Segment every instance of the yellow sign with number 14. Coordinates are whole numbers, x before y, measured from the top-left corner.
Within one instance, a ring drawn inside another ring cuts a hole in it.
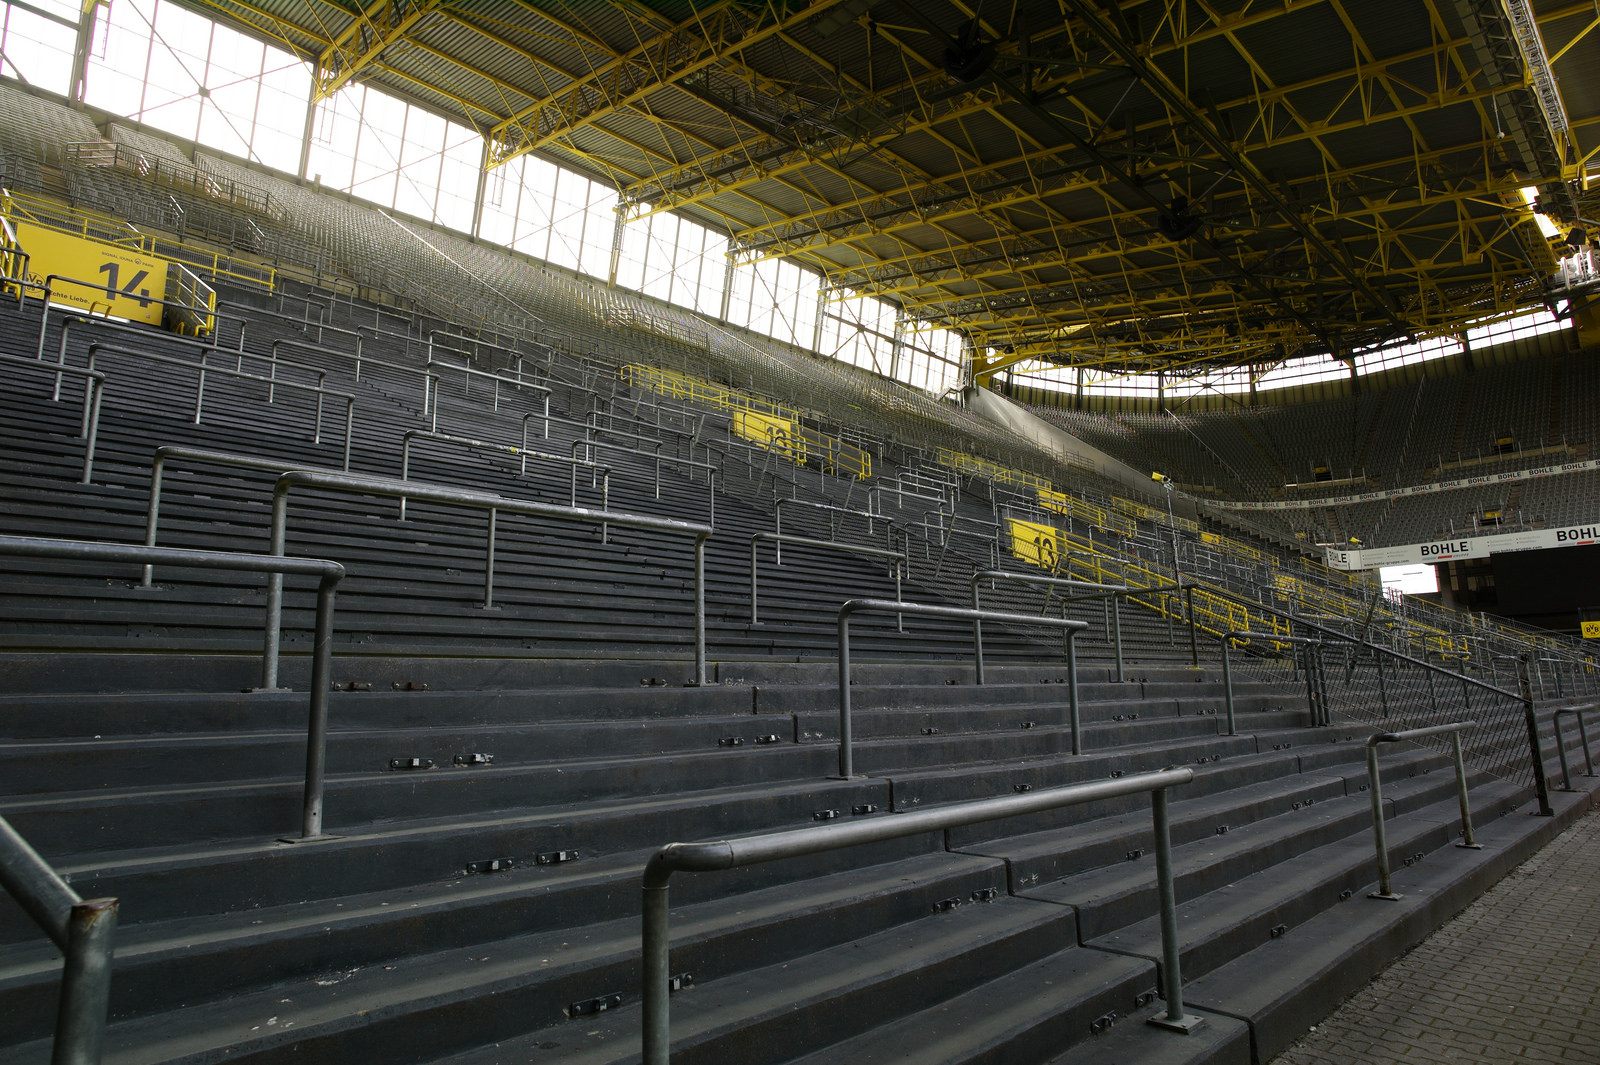
[[[48,275],[60,275],[52,284],[51,302],[159,326],[163,319],[169,272],[169,262],[132,249],[78,236],[16,220],[15,227],[19,246],[29,255],[29,271],[40,284]],[[78,286],[72,280],[86,282]]]

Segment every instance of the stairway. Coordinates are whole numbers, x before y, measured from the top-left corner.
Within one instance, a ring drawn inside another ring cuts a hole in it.
[[[1074,756],[1059,635],[1026,625],[984,626],[987,684],[975,685],[965,623],[881,619],[855,632],[854,779],[837,779],[836,608],[846,598],[894,594],[885,567],[857,556],[796,548],[762,571],[762,626],[748,624],[749,536],[772,527],[776,476],[747,471],[720,484],[707,567],[712,684],[687,685],[692,561],[684,537],[508,517],[498,526],[495,608],[482,608],[483,515],[414,501],[402,522],[392,499],[307,494],[293,499],[288,552],[341,560],[324,840],[293,842],[303,784],[310,595],[290,582],[282,691],[258,691],[262,582],[168,567],[143,591],[135,567],[14,561],[0,594],[0,813],[86,895],[121,899],[108,1063],[621,1063],[639,1060],[639,876],[660,845],[865,819],[1187,765],[1196,775],[1170,797],[1185,994],[1206,1025],[1187,1038],[1140,1023],[1159,1007],[1153,830],[1144,799],[1124,798],[673,881],[675,1062],[1070,1065],[1092,1062],[1261,1062],[1592,803],[1593,780],[1538,819],[1521,784],[1474,771],[1471,796],[1482,851],[1457,850],[1453,767],[1431,747],[1385,751],[1385,810],[1401,903],[1366,899],[1375,879],[1363,741],[1374,729],[1345,716],[1314,727],[1301,680],[1283,660],[1263,658],[1234,674],[1238,734],[1228,736],[1214,648],[1196,666],[1155,615],[1127,611],[1125,680],[1117,681],[1098,604],[1082,609],[1082,753]],[[336,468],[344,442],[335,432],[312,445],[307,401],[216,378],[195,424],[192,369],[125,358],[111,365],[95,484],[78,488],[77,408],[20,382],[0,420],[0,533],[139,541],[154,447],[169,443]],[[161,544],[263,551],[272,474],[179,464],[164,486]],[[0,902],[0,1058],[22,1064],[47,1061],[60,959],[18,907]],[[397,477],[401,434],[428,425],[412,375],[311,355],[303,361],[358,398],[352,469]],[[566,505],[566,475],[520,475],[520,455],[428,447],[412,455],[412,478]],[[611,454],[613,509],[699,522],[709,514],[706,485],[649,457]],[[467,394],[452,378],[439,396],[441,430],[520,448],[524,401]],[[963,605],[976,557],[912,536],[906,598]],[[783,493],[845,505],[851,487],[795,467],[782,472]],[[2,309],[0,351],[30,351],[35,318]],[[550,376],[557,415],[581,423],[593,395]],[[248,353],[303,332],[263,315],[249,329]],[[412,345],[376,338],[369,357],[418,366]],[[568,455],[583,433],[558,422],[538,449]],[[1360,679],[1337,690],[1336,710],[1371,707]],[[1042,607],[1037,593],[995,590],[994,602]],[[151,334],[149,352],[191,350]],[[92,329],[68,347],[81,361]]]

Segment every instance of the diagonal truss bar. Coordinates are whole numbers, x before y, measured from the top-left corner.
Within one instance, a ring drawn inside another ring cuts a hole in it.
[[[1269,207],[1357,291],[1376,304],[1399,332],[1405,332],[1407,327],[1386,295],[1367,283],[1367,279],[1286,202],[1271,181],[1267,180],[1248,159],[1236,152],[1226,138],[1196,108],[1190,99],[1134,45],[1125,40],[1090,0],[1062,0],[1064,7],[1078,15],[1094,35],[1139,77],[1146,87],[1213,151],[1235,169]]]
[[[441,5],[444,0],[375,0],[358,13],[352,22],[333,39],[317,58],[313,100],[322,101],[337,92],[374,63],[390,47],[404,38],[423,20]]]
[[[831,0],[771,0],[756,7],[739,0],[721,0],[680,21],[531,106],[518,111],[491,129],[491,168],[568,136],[609,114],[634,105],[658,89],[673,84],[720,61],[724,56],[783,32],[842,1]]]

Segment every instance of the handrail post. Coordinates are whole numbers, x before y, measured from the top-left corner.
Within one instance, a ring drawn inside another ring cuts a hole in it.
[[[1187,1034],[1199,1028],[1204,1022],[1200,1016],[1185,1014],[1182,994],[1181,951],[1178,937],[1175,890],[1172,869],[1170,833],[1166,787],[1151,790],[1151,798],[1162,947],[1162,962],[1160,968],[1162,992],[1166,1004],[1165,1013],[1149,1018],[1148,1023],[1154,1026]]]
[[[642,903],[642,1035],[643,1065],[670,1065],[670,1022],[669,1001],[670,935],[669,870],[658,870],[653,859],[646,871]]]
[[[1539,806],[1537,816],[1549,817],[1555,815],[1550,803],[1540,736],[1529,668],[1529,652],[1522,652],[1518,657],[1519,696],[1523,704],[1525,725],[1528,738],[1536,796]]]
[[[972,633],[974,652],[974,683],[982,687],[985,683],[984,665],[982,651],[982,618],[975,615],[972,620]],[[980,582],[982,578],[981,572],[975,572],[971,579],[971,607],[976,613],[980,608]]]
[[[306,761],[306,779],[303,799],[302,840],[322,837],[329,694],[331,687],[332,629],[338,578],[324,577],[318,586],[312,669]]]
[[[1116,679],[1119,684],[1125,682],[1125,670],[1122,635],[1121,614],[1121,599],[1116,593],[1109,597],[1112,609],[1113,642],[1114,646]]]
[[[491,507],[488,511],[486,530],[486,544],[483,609],[488,610],[495,609],[493,600],[494,588],[495,546],[497,527],[497,510]]]
[[[706,543],[712,533],[708,532],[697,533],[694,549],[695,598],[694,607],[694,686],[706,686],[710,683],[707,674],[706,632],[706,617],[705,594],[706,590],[705,561]],[[605,526],[601,527],[605,536]]]
[[[750,547],[750,625],[755,626],[760,624],[758,614],[759,587],[758,580],[758,555],[759,533],[751,536]]]
[[[1224,688],[1227,735],[1237,736],[1236,726],[1235,703],[1231,667],[1231,647],[1233,633],[1225,633],[1222,642],[1221,663]]]
[[[65,958],[51,1065],[99,1065],[102,1058],[112,973],[113,943],[119,911],[119,901],[113,897],[78,902],[72,906],[68,918],[67,942],[63,950]]]
[[[849,635],[851,604],[847,603],[841,609],[838,620],[838,687],[839,743],[838,765],[840,779],[849,780],[853,777],[852,710],[851,701],[851,651]]]
[[[1460,730],[1451,733],[1455,774],[1458,788],[1459,807],[1462,825],[1462,839],[1456,846],[1465,849],[1482,849],[1481,845],[1476,842],[1472,826],[1467,775],[1464,757],[1463,745]]]
[[[1081,732],[1080,698],[1077,665],[1076,639],[1081,629],[1067,629],[1066,656],[1068,671],[1068,696],[1072,754],[1076,756],[1083,754]]]
[[[1186,609],[1186,617],[1188,622],[1191,651],[1191,664],[1195,667],[1199,666],[1198,645],[1198,639],[1194,609],[1194,587],[1192,584],[1185,587]],[[1176,554],[1176,545],[1173,550]]]
[[[1372,812],[1374,839],[1379,876],[1378,891],[1369,894],[1369,898],[1396,902],[1401,898],[1391,890],[1391,873],[1388,852],[1377,748],[1377,737],[1368,740],[1366,755],[1370,803]]]
[[[1571,782],[1564,735],[1561,730],[1561,718],[1567,714],[1573,715],[1577,720],[1587,776],[1595,777],[1584,715],[1590,710],[1579,708],[1562,708],[1557,710],[1553,716],[1554,731],[1558,754],[1562,772],[1563,785],[1561,790],[1569,792],[1574,791]]]

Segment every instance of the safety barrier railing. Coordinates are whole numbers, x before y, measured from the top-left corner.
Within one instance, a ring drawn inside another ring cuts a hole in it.
[[[460,355],[477,355],[479,350],[486,348],[506,356],[509,361],[520,360],[524,354],[515,348],[476,337],[444,329],[430,329],[427,335],[427,361],[433,363],[436,350],[440,347]],[[439,341],[462,341],[472,346],[472,352],[446,343],[440,345]]]
[[[0,556],[41,558],[71,561],[130,563],[262,573],[278,588],[278,601],[269,603],[266,620],[267,642],[272,650],[270,661],[263,664],[263,691],[283,690],[277,687],[277,648],[282,615],[281,606],[282,583],[285,575],[317,577],[318,583],[309,698],[305,789],[302,802],[301,839],[313,839],[322,835],[328,702],[331,685],[332,634],[336,592],[346,570],[336,562],[275,554],[267,555],[0,535]]]
[[[1518,690],[1507,690],[1479,678],[1454,671],[1325,622],[1290,615],[1277,609],[1252,603],[1253,610],[1303,634],[1326,640],[1325,651],[1342,647],[1348,657],[1344,684],[1360,697],[1344,699],[1341,712],[1345,716],[1375,724],[1392,721],[1413,721],[1434,724],[1450,720],[1453,715],[1470,710],[1477,724],[1467,755],[1478,765],[1500,775],[1532,784],[1542,817],[1551,815],[1543,749],[1536,713],[1536,701],[1527,655],[1518,657]],[[1459,705],[1452,704],[1449,693],[1458,688],[1466,694]],[[1231,599],[1231,593],[1213,592]]]
[[[91,484],[97,448],[98,432],[106,375],[98,370],[67,366],[58,366],[23,357],[0,355],[0,365],[50,374],[57,380],[53,401],[59,401],[60,391],[59,382],[61,374],[84,378],[85,384],[79,438],[84,441],[84,457],[79,484]]]
[[[1082,754],[1079,690],[1077,672],[1076,635],[1088,627],[1080,620],[1045,618],[1035,616],[910,602],[869,599],[853,599],[842,604],[838,613],[838,645],[839,776],[846,781],[854,776],[851,693],[852,662],[850,632],[851,620],[859,614],[889,614],[899,618],[905,615],[1057,628],[1067,632],[1065,653],[1067,669],[1068,707],[1072,754]],[[985,674],[982,631],[975,630],[973,642],[974,682],[982,685]]]
[[[280,476],[288,471],[308,468],[303,462],[171,445],[155,448],[152,455],[146,509],[144,546],[154,548],[159,537],[160,520],[167,471],[177,464],[210,466],[265,472]],[[147,589],[153,586],[155,564],[146,564],[143,568],[140,586]],[[263,681],[264,688],[273,686]],[[330,469],[322,472],[338,473]]]
[[[906,498],[936,504],[936,509],[942,513],[945,507],[952,504],[943,495],[927,494],[916,491],[879,484],[867,489],[867,508],[869,512],[881,514],[885,513],[882,500],[884,496],[894,496],[899,501],[895,509],[903,509]]]
[[[894,517],[875,514],[871,512],[798,498],[778,498],[775,504],[775,519],[774,532],[783,534],[784,507],[807,509],[811,511],[866,519],[868,536],[876,535],[878,523],[883,524],[892,538],[898,523]],[[830,516],[828,524],[829,538],[837,538],[838,528]],[[782,565],[781,540],[776,551],[776,562]]]
[[[325,385],[326,370],[280,358],[275,347],[269,356],[244,350],[242,345],[237,349],[223,349],[217,342],[217,334],[213,333],[209,340],[175,335],[158,337],[163,346],[172,346],[193,352],[204,363],[209,357],[233,358],[236,370],[244,370],[246,359],[267,364],[269,377],[275,382],[277,366],[282,366],[305,371],[314,375],[318,385]],[[93,333],[116,332],[132,336],[142,341],[154,339],[148,327],[82,316],[71,316],[63,320],[58,336],[56,364],[65,365],[71,336],[75,328],[87,328]],[[268,402],[274,402],[274,389],[268,386]]]
[[[499,413],[500,393],[502,384],[520,391],[529,391],[541,396],[543,413],[549,416],[552,390],[546,386],[524,380],[519,377],[511,377],[433,358],[431,352],[425,366],[462,374],[464,381],[463,397],[471,399],[471,383],[474,378],[481,378],[493,382],[491,392],[493,412]]]
[[[1475,727],[1474,721],[1459,721],[1421,728],[1373,734],[1366,742],[1366,757],[1369,797],[1372,811],[1374,839],[1379,877],[1378,891],[1369,894],[1368,898],[1396,901],[1403,897],[1392,890],[1389,851],[1387,844],[1378,751],[1380,745],[1449,734],[1451,739],[1461,824],[1461,841],[1456,846],[1467,849],[1482,849],[1475,840],[1472,828],[1467,774],[1461,737],[1462,731]]]
[[[52,1046],[51,1065],[101,1065],[110,992],[115,932],[119,913],[118,898],[82,899],[4,818],[0,816],[0,883],[61,951],[64,961]]]
[[[484,607],[493,607],[494,557],[498,515],[505,514],[685,535],[694,537],[694,621],[693,644],[694,670],[692,685],[708,685],[705,633],[705,543],[714,534],[711,526],[635,514],[592,510],[513,499],[489,493],[369,476],[292,469],[279,478],[274,488],[269,549],[275,556],[284,554],[291,492],[297,489],[362,496],[410,499],[487,512],[485,564]],[[269,579],[266,655],[275,671],[278,655],[278,635],[272,624],[282,615],[282,579]]]
[[[75,330],[89,330],[91,334],[111,332],[132,336],[145,343],[154,338],[149,327],[81,315],[72,315],[63,319],[58,335],[55,361],[57,366],[67,365],[69,342]],[[191,338],[174,335],[163,335],[158,338],[160,343],[207,354],[224,354],[217,342],[217,336],[214,332],[210,339]],[[247,355],[241,350],[226,352],[237,358],[236,369],[243,369],[242,359]]]
[[[300,327],[302,332],[312,328],[316,330],[316,344],[324,344],[324,333],[329,332],[352,337],[359,344],[363,337],[360,331],[341,327],[325,323],[322,319],[320,308],[317,320],[313,322],[309,317],[309,303],[306,315],[299,316],[249,305],[246,313],[253,318],[266,318],[287,322]],[[236,306],[225,302],[222,306]]]
[[[41,226],[139,250],[205,272],[215,281],[227,281],[255,286],[270,292],[276,284],[277,270],[270,262],[216,247],[190,241],[175,234],[142,231],[121,218],[41,196],[12,190],[0,190],[0,210]]]
[[[1575,718],[1578,725],[1580,743],[1585,764],[1585,776],[1594,777],[1595,773],[1586,724],[1586,716],[1600,711],[1600,707],[1564,707],[1556,710],[1553,716],[1555,738],[1562,777],[1562,790],[1568,792],[1576,790],[1572,786],[1565,738],[1561,728],[1561,720],[1564,716],[1571,715]]]
[[[854,544],[843,542],[761,531],[750,537],[750,597],[751,603],[750,622],[752,626],[761,624],[759,617],[758,550],[761,543],[785,544],[830,550],[867,557],[885,558],[893,561],[896,600],[901,599],[902,581],[908,569],[908,561],[903,551]],[[903,632],[903,617],[898,624]]]
[[[997,582],[1018,583],[1046,587],[1047,598],[1041,612],[1049,607],[1048,590],[1061,588],[1076,594],[1062,597],[1063,609],[1072,602],[1100,600],[1104,603],[1107,633],[1113,644],[1116,681],[1125,681],[1125,665],[1122,635],[1121,602],[1135,591],[1125,585],[1083,581],[996,569],[975,571],[970,578],[972,609],[981,609],[981,585],[986,582],[992,587]],[[981,620],[974,619],[975,638],[981,635]],[[980,673],[977,682],[981,684],[983,680]],[[1176,584],[1172,589],[1181,590]]]
[[[51,274],[46,277],[43,284],[44,297],[35,347],[35,357],[41,361],[45,359],[46,334],[54,305],[50,302],[60,283],[76,288],[84,288],[105,294],[111,298],[128,295],[122,290],[99,282],[72,278],[65,275]],[[142,295],[135,298],[142,304],[155,304],[164,307],[186,309],[186,305],[172,300]],[[247,321],[241,318],[235,319],[214,311],[211,315],[215,321],[234,320],[240,322],[240,343],[242,347]],[[59,313],[68,314],[78,317],[84,317],[82,310],[61,308]]]
[[[681,453],[685,451],[692,457],[698,439],[692,431],[671,426],[639,420],[632,417],[598,409],[592,409],[585,414],[584,423],[594,430],[622,434],[636,435],[643,440],[660,440],[665,444],[662,434],[675,437]],[[601,425],[602,418],[609,424]],[[638,430],[653,430],[650,432],[642,432]]]
[[[172,279],[168,289],[175,294],[174,302],[178,307],[176,331],[182,334],[202,335],[214,332],[217,298],[216,291],[181,263],[172,263]]]
[[[1148,1023],[1177,1032],[1193,1032],[1205,1022],[1184,1009],[1167,790],[1191,782],[1193,769],[1179,768],[915,811],[871,816],[850,823],[806,827],[713,842],[669,844],[657,850],[647,863],[642,882],[642,953],[643,975],[642,1026],[643,1065],[669,1065],[671,1053],[670,1014],[670,880],[675,872],[715,872],[821,853],[833,850],[1141,794],[1150,793],[1162,955],[1159,973],[1164,1006]]]
[[[583,423],[557,417],[532,414],[523,417],[523,439],[527,440],[527,425],[530,418],[540,417],[546,422],[578,427],[585,430],[585,437],[572,442],[570,454],[576,459],[580,451],[584,453],[583,461],[595,464],[594,453],[599,449],[650,460],[654,466],[654,498],[660,500],[663,485],[662,466],[674,466],[688,471],[691,484],[695,471],[704,471],[707,477],[707,523],[715,525],[717,481],[722,471],[714,464],[661,453],[659,440],[640,437],[642,441],[655,445],[649,450],[595,438],[592,429]],[[613,435],[631,437],[635,435],[616,431]],[[598,432],[608,432],[602,427]]]
[[[550,461],[567,465],[570,469],[569,506],[578,507],[578,469],[591,467],[600,477],[602,510],[610,510],[610,467],[582,459],[520,448],[510,445],[424,430],[407,430],[402,437],[401,479],[410,480],[410,459],[413,441],[420,440],[452,444],[474,450],[507,454],[518,457],[521,463],[521,475],[526,476],[528,459]],[[399,504],[399,519],[407,519],[407,499],[402,497]],[[608,542],[607,529],[602,526],[602,542]]]
[[[98,356],[102,353],[181,367],[196,372],[196,385],[193,424],[202,425],[207,375],[219,375],[233,379],[258,382],[273,390],[283,388],[310,393],[316,397],[314,428],[311,443],[316,446],[321,444],[324,400],[330,398],[343,401],[345,405],[343,441],[343,468],[349,469],[353,440],[355,412],[355,398],[352,394],[298,382],[285,381],[237,370],[194,363],[178,358],[120,346],[96,343],[90,345],[88,351],[89,369],[95,369]]]
[[[361,339],[358,334],[356,351],[350,352],[322,345],[282,338],[273,341],[271,349],[275,357],[280,348],[291,348],[315,355],[341,359],[354,363],[354,380],[361,382],[363,365],[375,366],[421,379],[422,389],[422,414],[431,417],[430,425],[436,430],[438,422],[437,399],[440,384],[439,377],[427,370],[366,355],[362,352]]]
[[[1236,705],[1233,681],[1233,646],[1236,641],[1250,641],[1261,640],[1275,649],[1280,645],[1295,645],[1306,649],[1303,670],[1307,692],[1307,703],[1312,725],[1318,727],[1330,725],[1331,720],[1320,652],[1327,642],[1316,638],[1287,636],[1273,632],[1262,633],[1248,630],[1235,630],[1224,634],[1221,640],[1221,660],[1228,736],[1236,736]]]

